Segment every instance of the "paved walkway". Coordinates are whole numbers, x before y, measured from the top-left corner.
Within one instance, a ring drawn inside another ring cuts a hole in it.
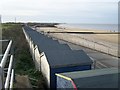
[[[95,62],[95,66],[96,70],[98,68],[107,68],[114,67],[118,67],[118,61],[120,61],[120,60],[117,60],[119,59],[113,56],[102,53],[101,52],[89,49],[82,46],[77,45],[67,42],[60,40],[58,41],[62,44],[68,44],[72,50],[81,50],[81,49],[85,51]]]

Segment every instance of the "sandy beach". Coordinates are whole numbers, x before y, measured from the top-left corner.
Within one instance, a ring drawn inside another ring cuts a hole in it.
[[[118,34],[76,34],[72,33],[74,34],[70,33],[46,33],[49,32],[74,32],[72,31],[77,32],[95,32],[93,33],[100,32],[107,32],[109,31],[98,30],[94,30],[78,29],[73,28],[71,29],[65,29],[55,28],[47,27],[43,27],[41,28],[37,28],[37,29],[40,33],[41,31],[48,34],[49,35],[56,38],[64,40],[70,42],[74,43],[78,45],[80,45],[93,49],[106,53],[116,56],[118,56]]]

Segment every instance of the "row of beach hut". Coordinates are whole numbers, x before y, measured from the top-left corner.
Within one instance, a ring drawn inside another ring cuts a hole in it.
[[[95,81],[87,77],[90,77],[98,75],[96,76],[101,76],[101,74],[105,74],[106,72],[104,73],[92,75],[93,74],[99,72],[101,71],[91,70],[91,68],[93,63],[89,56],[82,50],[71,50],[71,48],[66,44],[61,44],[57,41],[59,40],[53,40],[52,38],[40,33],[35,30],[34,30],[28,26],[24,26],[23,29],[23,31],[25,35],[27,41],[30,47],[30,51],[32,55],[32,57],[35,63],[36,69],[42,72],[43,75],[46,80],[47,84],[49,88],[72,88],[77,89],[77,85],[78,86],[82,88],[85,86],[86,88],[86,86],[85,82],[89,80],[90,80],[89,83],[88,83],[87,82],[88,86],[92,87],[92,85],[89,85],[89,84],[93,84],[90,81],[94,81],[92,82],[94,83],[97,82],[97,78],[96,81]],[[111,69],[111,73],[108,73],[108,75],[112,73],[117,73],[117,70],[115,69]],[[114,83],[114,87],[116,84],[115,82],[117,82],[115,76],[111,77],[114,79],[115,80],[113,80],[115,84]],[[80,82],[76,83],[75,84],[75,80],[71,79],[77,77],[76,80],[79,79],[78,81]],[[90,75],[87,76],[87,71]],[[84,75],[86,76],[87,78],[84,77]],[[103,79],[98,79],[98,80],[102,80]],[[95,88],[94,84],[93,85]],[[91,72],[92,74],[90,74]],[[83,75],[83,79],[82,77]],[[71,77],[72,76],[74,77]],[[70,77],[72,78],[69,78]],[[79,84],[81,85],[78,85]]]

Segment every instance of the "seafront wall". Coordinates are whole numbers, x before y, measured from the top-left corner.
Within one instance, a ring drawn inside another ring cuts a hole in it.
[[[83,46],[91,49],[99,51],[104,53],[118,57],[120,57],[120,55],[118,55],[118,48],[113,46],[110,46],[105,43],[103,44],[98,41],[98,42],[85,38],[81,37],[83,36],[79,37],[75,36],[76,35],[71,35],[66,33],[62,34],[63,33],[47,33],[47,35],[48,35],[55,38],[60,39],[65,41],[70,42],[74,44]]]

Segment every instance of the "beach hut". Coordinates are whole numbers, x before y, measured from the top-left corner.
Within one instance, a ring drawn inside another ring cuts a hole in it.
[[[35,61],[37,65],[36,65],[42,73],[46,80],[48,87],[52,88],[56,88],[56,84],[57,82],[56,78],[57,78],[55,74],[58,73],[71,72],[76,71],[89,70],[91,69],[92,61],[89,57],[83,50],[73,51],[71,50],[67,44],[61,44],[57,41],[52,40],[54,39],[49,38],[46,36],[37,32],[38,31],[33,30],[27,26],[23,28],[23,30],[27,38],[28,42],[32,42],[32,44],[34,44],[32,48],[33,48],[32,50],[33,54],[31,55],[35,58],[34,62]],[[33,53],[36,51],[33,51],[37,48],[37,53]],[[34,47],[35,45],[36,47]],[[37,55],[37,59],[36,57]]]
[[[79,71],[86,70],[90,70],[91,68],[92,61],[91,60],[86,54],[84,51],[80,50],[81,51],[59,51],[45,52],[46,53],[42,56],[44,57],[41,57],[41,62],[42,62],[41,65],[42,67],[40,68],[44,68],[44,66],[45,65],[45,66],[49,66],[48,67],[45,71],[45,69],[42,69],[42,72],[46,73],[44,75],[48,74],[49,72],[49,77],[48,75],[50,82],[49,80],[50,87],[51,87],[55,88],[56,86],[56,75],[54,74],[58,73],[69,72]],[[48,63],[46,64],[43,63],[44,60],[45,61]],[[44,64],[44,65],[43,66],[42,64]]]
[[[57,78],[57,87],[59,90],[64,88],[68,88],[68,89],[70,88],[74,90],[76,90],[84,88],[105,88],[103,89],[108,88],[118,88],[118,69],[116,68],[106,68],[104,69],[89,70],[87,71],[78,71],[74,72],[60,73],[56,74]]]

